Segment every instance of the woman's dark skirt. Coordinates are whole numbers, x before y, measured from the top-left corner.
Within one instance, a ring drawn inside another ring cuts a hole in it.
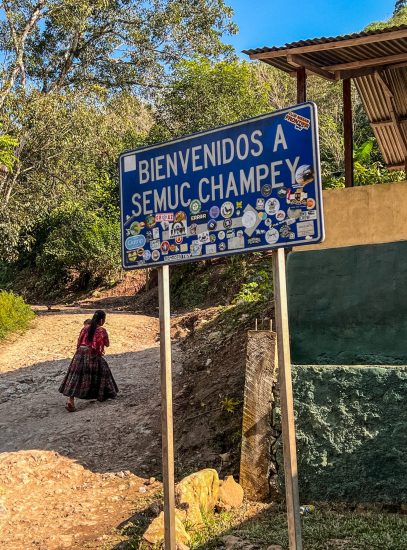
[[[81,346],[77,351],[71,362],[67,373],[58,391],[68,397],[76,397],[82,399],[96,399],[99,401],[103,401],[109,398],[115,398],[118,391],[118,388],[110,369],[105,359],[93,353],[89,347]]]

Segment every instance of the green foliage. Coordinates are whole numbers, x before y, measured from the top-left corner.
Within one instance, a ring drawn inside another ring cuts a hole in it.
[[[35,315],[31,308],[26,304],[22,298],[10,292],[0,291],[0,340],[10,333],[26,329]]]
[[[82,202],[66,202],[54,210],[47,221],[49,230],[41,249],[36,258],[37,266],[47,281],[52,280],[67,280],[70,274],[76,275],[79,280],[79,287],[86,288],[92,283],[104,281],[109,281],[120,268],[120,228],[117,217],[108,216],[103,213],[88,209]]]
[[[232,397],[227,396],[222,399],[221,404],[221,409],[225,411],[232,414],[236,412],[237,408],[241,403],[241,401]]]
[[[17,158],[14,154],[14,150],[18,144],[17,140],[11,136],[7,134],[2,134],[4,135],[0,135],[0,164],[6,167],[10,171],[12,170],[15,162],[16,162]]]
[[[236,60],[228,62],[224,61],[215,63],[206,58],[198,58],[184,61],[177,65],[173,74],[170,87],[162,92],[156,99],[157,111],[156,115],[157,121],[150,134],[150,141],[156,141],[187,134],[258,115],[270,111],[270,86],[266,79],[260,78],[258,65]]]
[[[381,22],[374,22],[368,25],[364,30],[367,31],[371,31],[382,30],[391,27],[399,26],[407,24],[407,9],[406,2],[403,0],[396,2],[395,10],[392,16],[388,20]]]

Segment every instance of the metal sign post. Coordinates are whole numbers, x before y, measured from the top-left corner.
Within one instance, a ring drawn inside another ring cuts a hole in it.
[[[286,283],[286,273],[285,250],[278,249],[273,252],[273,271],[276,327],[277,338],[280,393],[284,462],[286,500],[288,524],[289,544],[290,550],[302,550],[301,527],[298,485],[298,476],[294,416],[291,369],[287,296]]]
[[[324,227],[318,134],[318,116],[316,104],[307,102],[264,115],[166,142],[124,152],[119,160],[121,210],[122,262],[125,269],[159,268],[159,278],[163,460],[165,511],[165,550],[175,550],[174,474],[171,374],[169,283],[169,264],[179,264],[243,253],[277,249],[274,258],[276,318],[280,372],[283,433],[290,549],[302,549],[299,508],[296,451],[291,380],[284,247],[303,246],[319,243],[324,239]]]
[[[162,462],[164,493],[164,511],[165,545],[165,550],[176,550],[175,511],[174,459],[173,434],[172,386],[171,347],[170,324],[170,301],[169,278],[169,265],[164,265],[158,269],[159,295],[160,341],[161,390],[161,399],[162,441]]]

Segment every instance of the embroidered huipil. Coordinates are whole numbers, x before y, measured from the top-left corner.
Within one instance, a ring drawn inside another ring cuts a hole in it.
[[[104,353],[104,348],[109,346],[109,339],[107,331],[103,327],[99,326],[97,327],[91,343],[87,341],[87,336],[89,327],[87,326],[81,330],[78,340],[77,347],[84,346],[90,346],[97,355],[102,356]]]

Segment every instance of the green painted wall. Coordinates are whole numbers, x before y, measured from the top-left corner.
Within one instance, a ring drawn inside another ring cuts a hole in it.
[[[389,244],[367,245],[325,250],[291,253],[288,258],[287,271],[292,357],[294,364],[407,364],[407,241]]]
[[[301,502],[306,503],[313,500],[341,500],[357,502],[407,503],[407,399],[406,394],[407,366],[388,367],[378,366],[293,366],[293,384],[295,403],[300,494]],[[281,441],[279,441],[278,457],[280,482],[282,482],[283,466],[281,451]]]

